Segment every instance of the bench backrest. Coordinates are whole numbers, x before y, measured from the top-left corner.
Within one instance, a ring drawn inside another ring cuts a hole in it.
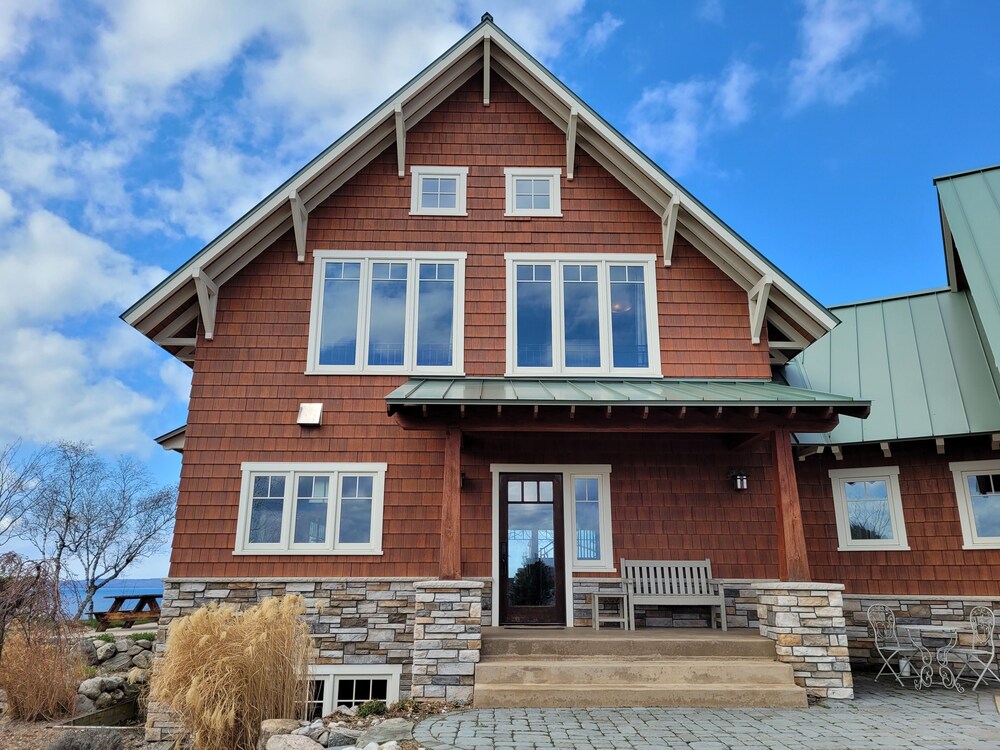
[[[629,560],[621,559],[621,574],[623,578],[631,581],[634,594],[640,596],[694,596],[709,595],[713,593],[710,583],[712,576],[710,559],[696,561],[684,560]]]

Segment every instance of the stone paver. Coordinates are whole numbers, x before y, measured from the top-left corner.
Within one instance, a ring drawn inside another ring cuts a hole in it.
[[[822,701],[807,709],[491,709],[455,713],[426,720],[416,727],[413,737],[425,747],[440,750],[728,750],[739,748],[759,750],[861,750],[890,748],[987,750],[1000,747],[1000,716],[996,702],[999,690],[983,690],[961,694],[937,688],[917,692],[883,680],[876,684],[868,675],[855,675],[855,701]]]

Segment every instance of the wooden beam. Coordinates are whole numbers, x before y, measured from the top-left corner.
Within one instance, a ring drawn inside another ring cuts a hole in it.
[[[808,557],[805,540],[800,501],[795,471],[791,432],[784,430],[776,430],[771,433],[774,468],[774,490],[776,501],[779,577],[783,581],[811,581]]]
[[[891,450],[889,442],[880,442],[880,447],[885,458],[891,458]]]
[[[297,253],[297,259],[300,263],[305,261],[308,217],[308,212],[298,192],[294,189],[289,196],[290,201],[294,235]]]
[[[154,338],[155,343],[161,346],[195,347],[198,339],[191,337],[163,337],[163,338]]]
[[[720,419],[723,413],[723,407],[721,406],[717,406],[714,415],[715,420],[716,419]]]
[[[793,406],[788,410],[787,414],[787,418],[790,419],[794,419],[797,413],[797,407]]]
[[[670,266],[672,262],[672,252],[675,239],[680,201],[679,194],[675,193],[671,198],[661,218],[662,228],[662,236],[664,260],[664,266]]]
[[[944,438],[936,438],[935,441],[936,453],[939,455],[945,455],[945,442]]]
[[[730,450],[736,451],[744,449],[768,437],[772,433],[768,432],[761,432],[733,441],[730,445]]]
[[[766,273],[748,293],[748,303],[750,315],[750,324],[751,340],[753,344],[759,344],[765,320],[770,291],[773,284],[773,278]]]
[[[650,407],[646,406],[643,409],[642,418],[643,420],[647,420],[649,416],[649,408]]]
[[[1000,450],[1000,433],[993,433],[991,436],[991,446],[992,450]]]
[[[751,419],[757,420],[760,415],[760,409],[758,406],[754,406],[751,415]]]
[[[219,289],[213,280],[209,278],[202,269],[196,268],[192,273],[196,288],[202,322],[202,326],[206,340],[212,340],[214,336],[214,330],[216,317],[218,293]]]
[[[831,445],[831,451],[837,461],[843,461],[843,455],[841,447],[837,445]]]
[[[579,116],[577,109],[573,107],[570,112],[567,128],[567,140],[566,144],[567,154],[567,180],[572,180],[574,175],[574,170],[577,128]]]
[[[397,104],[394,111],[396,138],[397,162],[398,176],[401,178],[405,177],[406,128],[401,104]]]
[[[445,434],[445,441],[441,519],[440,557],[441,564],[440,573],[442,579],[453,580],[462,578],[461,500],[461,453],[462,431],[450,427]]]
[[[484,106],[489,106],[490,102],[490,88],[491,66],[491,38],[488,31],[484,38],[484,42],[483,93],[483,102]]]

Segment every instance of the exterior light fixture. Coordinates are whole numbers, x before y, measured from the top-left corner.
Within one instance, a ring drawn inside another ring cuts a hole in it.
[[[729,476],[733,485],[733,489],[738,492],[746,491],[748,488],[748,476],[746,472],[742,470],[733,470]]]

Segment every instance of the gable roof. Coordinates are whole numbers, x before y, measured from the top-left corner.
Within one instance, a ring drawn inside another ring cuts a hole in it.
[[[1000,431],[1000,398],[988,354],[979,335],[968,293],[941,289],[832,308],[843,323],[809,347],[784,367],[784,376],[790,385],[871,399],[871,415],[865,420],[844,416],[830,434],[798,434],[798,441],[803,444],[847,444],[962,435]]]
[[[800,348],[837,325],[837,319],[618,132],[493,23],[488,13],[480,24],[355,126],[122,314],[121,318],[182,359],[192,359],[195,339],[188,333],[197,319],[209,338],[218,286],[225,283],[286,232],[294,228],[300,244],[300,260],[304,260],[304,240],[307,215],[399,138],[405,146],[405,130],[413,126],[479,71],[493,70],[566,133],[569,143],[586,151],[663,219],[666,263],[674,229],[746,290],[764,318],[789,339],[790,348]]]
[[[993,367],[1000,366],[1000,166],[986,168],[935,178],[938,196],[949,285],[952,291],[968,288]]]

